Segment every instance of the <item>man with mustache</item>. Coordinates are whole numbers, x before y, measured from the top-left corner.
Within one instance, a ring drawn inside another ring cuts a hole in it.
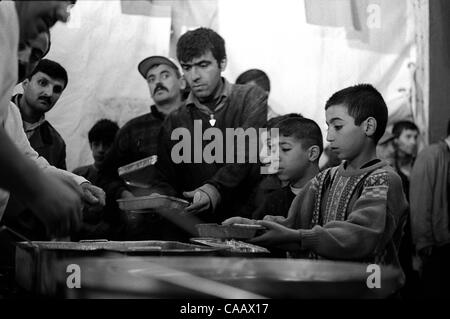
[[[118,132],[113,145],[107,155],[99,172],[99,181],[97,185],[104,189],[107,195],[107,206],[111,207],[108,211],[117,211],[116,199],[130,197],[134,196],[133,193],[137,195],[144,195],[136,192],[143,191],[138,189],[131,189],[118,177],[117,168],[157,154],[157,138],[162,124],[167,115],[174,110],[180,107],[183,103],[182,94],[186,87],[185,82],[181,75],[180,70],[176,63],[172,60],[163,56],[151,56],[139,62],[138,71],[146,81],[154,104],[150,106],[150,112],[135,118],[126,123]],[[115,223],[122,224],[115,216],[106,216],[110,219],[110,223]],[[129,233],[126,238],[131,238]]]
[[[47,234],[56,237],[66,236],[73,230],[78,228],[81,222],[82,192],[74,180],[62,174],[50,174],[50,170],[44,170],[40,167],[46,165],[43,161],[39,166],[39,159],[33,161],[34,155],[31,146],[28,150],[20,149],[15,140],[13,141],[8,133],[15,130],[20,123],[7,120],[20,118],[20,114],[11,117],[10,97],[18,79],[18,48],[30,46],[30,41],[36,38],[40,33],[45,32],[58,21],[66,22],[69,15],[68,7],[76,1],[0,1],[0,71],[0,122],[0,184],[0,220],[8,201],[10,191],[24,205],[31,209],[34,214],[42,221],[45,226]]]
[[[43,59],[38,64],[22,83],[23,93],[15,95],[12,100],[19,108],[23,122],[23,126],[32,147],[52,165],[61,169],[66,169],[66,146],[64,140],[57,131],[45,118],[45,113],[51,110],[59,99],[62,93],[67,86],[68,79],[66,70],[59,64],[51,60]]]

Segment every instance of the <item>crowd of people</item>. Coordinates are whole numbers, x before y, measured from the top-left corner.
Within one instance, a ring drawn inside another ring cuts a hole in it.
[[[418,153],[419,128],[411,121],[399,121],[387,132],[388,108],[381,94],[371,84],[356,84],[334,93],[323,107],[328,128],[326,134],[328,145],[324,151],[323,133],[317,123],[296,113],[278,115],[267,105],[271,82],[263,70],[251,69],[241,74],[234,85],[222,76],[227,64],[225,41],[216,31],[201,27],[184,33],[177,42],[177,61],[165,56],[150,56],[137,64],[137,70],[146,82],[153,101],[148,113],[133,119],[121,127],[111,120],[101,118],[87,134],[95,163],[67,172],[66,167],[66,145],[60,134],[45,118],[45,113],[52,109],[66,88],[70,77],[61,64],[44,58],[51,46],[49,28],[57,21],[66,21],[70,7],[76,1],[0,1],[0,8],[0,166],[0,222],[34,240],[99,238],[121,240],[151,239],[188,241],[190,234],[158,215],[142,221],[138,232],[123,220],[116,201],[143,195],[160,194],[186,199],[190,203],[185,212],[204,222],[229,224],[244,223],[263,225],[267,230],[250,242],[269,248],[278,256],[293,258],[328,259],[393,265],[403,270],[405,283],[399,295],[404,298],[448,296],[446,289],[450,276],[446,271],[450,264],[450,120],[447,134],[439,143],[428,146]],[[118,168],[151,156],[158,157],[144,190],[129,186],[118,176]],[[263,150],[256,161],[251,160],[252,142],[235,145],[235,135],[227,135],[227,129],[246,130],[267,128],[268,134],[258,140]],[[322,153],[326,153],[331,161],[320,168],[319,163]],[[20,82],[24,93],[12,96],[13,88]],[[277,167],[268,174],[262,174],[261,167]],[[180,150],[179,145],[182,136],[189,145]],[[202,158],[207,149],[214,161]],[[218,144],[217,131],[225,138]],[[175,159],[174,152],[183,160]]]

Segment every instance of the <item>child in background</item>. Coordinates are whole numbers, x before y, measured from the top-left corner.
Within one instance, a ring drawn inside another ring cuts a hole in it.
[[[310,258],[319,258],[399,265],[397,251],[403,227],[407,203],[400,178],[391,166],[376,158],[376,144],[385,131],[387,120],[387,107],[380,93],[370,85],[362,84],[341,90],[333,95],[327,102],[325,108],[328,127],[327,138],[332,149],[343,162],[340,166],[327,169],[316,176],[295,198],[288,213],[288,218],[279,223],[267,220],[255,222],[264,226],[269,230],[262,235],[251,240],[252,243],[293,251],[308,252]]]
[[[111,121],[107,119],[101,119],[89,130],[88,135],[89,143],[94,160],[93,164],[76,168],[73,173],[84,177],[89,180],[96,186],[98,182],[98,172],[108,151],[111,147],[117,132],[119,128],[116,122]],[[110,238],[111,224],[110,217],[106,213],[111,210],[111,205],[107,205],[103,210],[83,210],[83,221],[81,229],[77,234],[72,234],[73,240],[87,239]]]
[[[322,134],[318,125],[313,121],[309,119],[297,117],[283,119],[271,128],[278,129],[278,145],[271,145],[278,148],[279,158],[277,177],[285,186],[270,193],[265,197],[263,205],[251,215],[256,219],[261,219],[266,215],[274,215],[286,217],[292,201],[310,179],[314,177],[319,172],[318,163],[323,147]]]
[[[114,141],[116,134],[119,129],[118,125],[114,122],[107,119],[102,119],[97,122],[90,130],[88,133],[89,144],[91,149],[94,160],[93,164],[76,168],[72,173],[82,176],[86,178],[95,185],[98,178],[98,171],[102,164],[105,156],[111,147]]]

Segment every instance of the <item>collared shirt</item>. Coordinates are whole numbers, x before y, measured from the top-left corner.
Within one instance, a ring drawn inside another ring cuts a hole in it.
[[[158,135],[166,115],[158,110],[156,106],[152,104],[150,112],[130,120],[118,131],[112,147],[108,153],[99,172],[98,186],[104,189],[108,197],[116,199],[120,194],[126,188],[123,182],[118,175],[117,170],[120,167],[145,158],[157,154]]]
[[[197,97],[196,98],[192,91],[190,93],[187,99],[186,100],[186,106],[190,107],[194,106],[196,107],[204,113],[209,115],[213,114],[217,112],[225,106],[227,100],[231,94],[232,89],[232,85],[224,78],[222,76],[223,86],[222,91],[218,99],[217,100],[214,110],[212,110],[205,105],[200,102]]]
[[[117,165],[122,166],[133,162],[157,154],[157,143],[159,131],[165,118],[164,114],[158,110],[156,106],[152,104],[151,108],[151,112],[135,118],[126,123],[118,132],[114,145],[115,150],[117,153]]]

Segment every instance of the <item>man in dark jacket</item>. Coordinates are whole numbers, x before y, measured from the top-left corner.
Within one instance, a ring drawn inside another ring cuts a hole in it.
[[[267,94],[257,86],[231,84],[220,75],[225,69],[227,63],[224,40],[219,34],[208,28],[200,28],[183,34],[177,44],[177,57],[183,70],[184,75],[191,92],[183,106],[169,115],[163,125],[159,137],[158,148],[157,175],[154,181],[154,187],[159,188],[159,193],[188,198],[192,203],[186,210],[204,220],[219,222],[227,217],[241,214],[240,210],[248,199],[250,193],[254,186],[259,174],[257,162],[258,154],[249,151],[249,147],[257,146],[257,140],[247,140],[247,144],[239,143],[239,135],[235,146],[236,136],[229,136],[230,130],[241,129],[246,132],[255,132],[265,124],[267,116]],[[239,161],[239,149],[245,156],[245,161]],[[256,161],[250,160],[251,154]]]

